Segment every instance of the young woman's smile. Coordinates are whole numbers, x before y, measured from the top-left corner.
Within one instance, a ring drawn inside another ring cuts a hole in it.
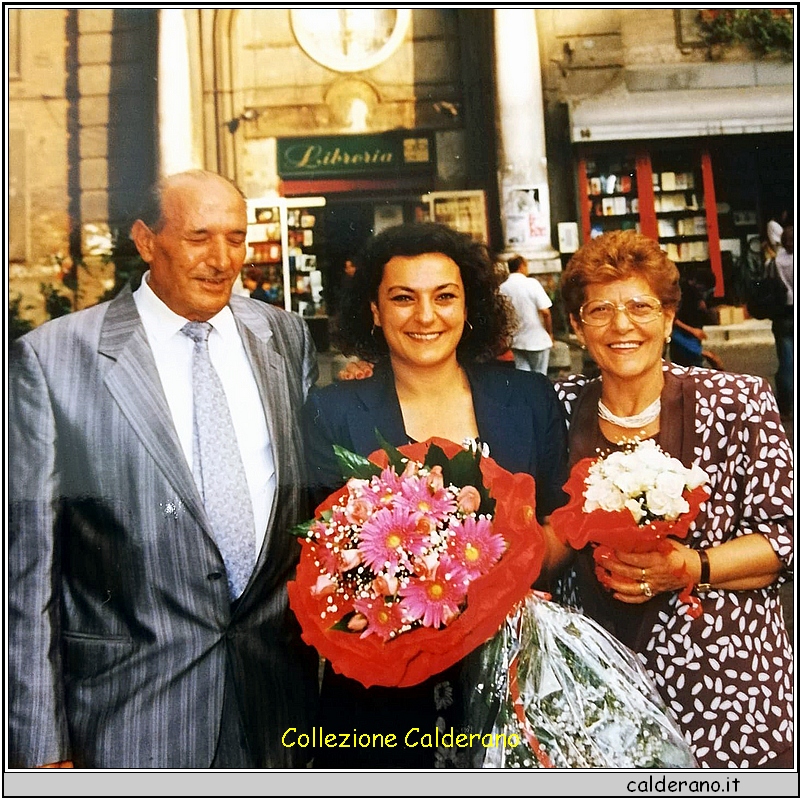
[[[458,266],[451,258],[439,253],[428,253],[415,256],[395,256],[385,265],[376,300],[371,306],[376,327],[381,329],[387,343],[392,361],[417,366],[436,366],[456,358],[456,348],[462,336],[466,315],[464,286]]]

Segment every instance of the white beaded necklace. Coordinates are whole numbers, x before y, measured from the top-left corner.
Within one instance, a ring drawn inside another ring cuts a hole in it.
[[[606,421],[623,428],[630,429],[641,428],[646,426],[658,418],[661,410],[661,400],[659,396],[655,401],[638,414],[630,416],[621,417],[612,413],[603,402],[599,398],[598,405],[598,416]]]

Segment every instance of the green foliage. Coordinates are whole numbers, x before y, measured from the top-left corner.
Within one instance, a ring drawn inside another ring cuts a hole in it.
[[[22,316],[21,310],[22,295],[18,295],[9,301],[8,337],[12,341],[16,339],[32,330],[35,326],[31,321]]]
[[[52,319],[63,316],[73,311],[72,301],[66,296],[60,293],[58,289],[52,284],[40,283],[40,290],[45,299],[45,310],[49,318]]]
[[[344,481],[352,477],[360,479],[369,479],[375,475],[380,475],[381,469],[367,459],[338,445],[334,445],[334,452],[341,469]]]
[[[142,260],[135,246],[128,235],[126,230],[117,227],[112,233],[112,250],[107,260],[115,265],[114,285],[98,299],[98,303],[109,300],[116,296],[123,287],[133,280],[138,281],[147,269],[147,265]]]
[[[788,61],[793,59],[793,13],[791,9],[748,8],[744,9],[706,9],[699,12],[698,20],[705,44],[726,46],[741,43],[748,45],[759,57],[777,53]]]

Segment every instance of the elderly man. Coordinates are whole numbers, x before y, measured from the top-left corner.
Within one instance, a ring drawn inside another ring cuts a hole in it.
[[[289,767],[298,765],[296,752],[280,744],[286,728],[308,729],[316,702],[316,656],[300,641],[299,630],[288,607],[285,586],[297,559],[297,545],[287,530],[303,516],[303,471],[298,416],[317,369],[313,345],[303,320],[269,305],[230,294],[245,257],[246,207],[242,195],[230,182],[213,172],[191,171],[166,178],[155,188],[150,210],[132,226],[132,238],[149,269],[136,291],[127,288],[112,301],[50,322],[16,341],[10,369],[9,690],[9,754],[11,767],[68,766],[99,768]]]

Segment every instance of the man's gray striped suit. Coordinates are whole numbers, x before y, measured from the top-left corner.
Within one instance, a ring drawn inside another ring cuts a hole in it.
[[[305,396],[318,371],[308,328],[299,317],[246,298],[232,296],[230,305],[263,400],[275,458],[277,489],[265,539],[253,574],[241,598],[231,606],[222,559],[174,428],[149,345],[129,288],[109,303],[69,315],[42,326],[14,343],[9,376],[9,764],[15,768],[72,759],[76,767],[161,768],[206,768],[212,764],[219,736],[225,684],[236,688],[236,700],[256,767],[299,766],[298,748],[285,749],[279,740],[286,728],[309,729],[316,704],[316,656],[300,640],[298,627],[288,606],[285,585],[294,568],[299,548],[287,530],[305,515],[302,447],[298,420]]]

